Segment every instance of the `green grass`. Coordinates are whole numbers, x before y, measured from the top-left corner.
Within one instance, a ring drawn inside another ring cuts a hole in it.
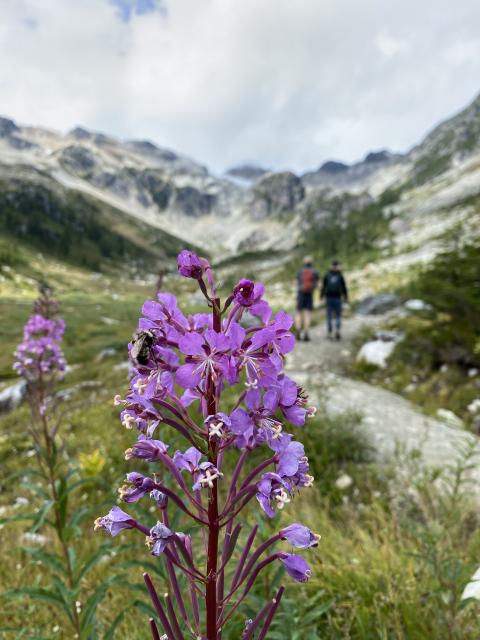
[[[323,536],[319,548],[307,554],[315,574],[307,585],[294,584],[276,567],[265,573],[243,610],[223,635],[224,640],[239,640],[244,623],[283,580],[287,586],[286,595],[268,640],[373,640],[477,639],[480,634],[477,605],[460,606],[459,596],[480,558],[480,542],[477,518],[466,495],[466,487],[452,488],[442,497],[435,488],[433,477],[420,473],[415,459],[400,460],[389,468],[381,467],[374,460],[372,449],[359,428],[359,416],[351,414],[331,418],[321,413],[296,433],[309,454],[316,486],[300,495],[273,521],[266,520],[254,505],[246,523],[259,522],[262,538],[294,521],[304,522]],[[111,590],[98,612],[97,637],[103,640],[106,628],[121,611],[127,612],[115,637],[127,640],[148,640],[147,615],[138,603],[147,601],[140,576],[150,560],[141,538],[126,532],[111,541],[101,533],[93,536],[92,520],[116,502],[116,490],[128,470],[147,470],[147,465],[127,463],[122,455],[134,436],[122,428],[111,397],[127,388],[127,371],[116,366],[126,361],[126,345],[134,329],[143,300],[151,295],[151,288],[105,276],[91,279],[87,272],[72,270],[57,273],[54,263],[48,267],[56,275],[63,315],[67,323],[65,351],[72,368],[61,388],[77,387],[62,423],[66,439],[66,453],[88,483],[73,495],[72,510],[91,507],[83,523],[82,554],[108,543],[109,557],[92,571],[83,585],[86,592],[107,576],[122,575],[122,583]],[[25,404],[15,411],[0,418],[0,452],[1,484],[0,503],[6,515],[22,515],[39,505],[25,480],[19,479],[35,461],[27,455],[32,446],[25,428],[30,418]],[[21,638],[72,638],[53,605],[0,598],[0,636],[6,640]],[[3,526],[0,571],[3,592],[20,586],[47,585],[51,578],[46,565],[23,550],[25,524],[19,520]],[[12,350],[21,337],[22,324],[30,313],[31,291],[2,299],[3,330],[0,335],[0,382],[12,383]],[[187,307],[191,305],[191,284],[172,279],[171,284]],[[351,477],[353,484],[344,490],[335,483],[343,473]],[[164,588],[160,561],[155,562],[158,589]],[[107,347],[118,350],[111,356],[97,361],[98,354]],[[30,505],[13,507],[18,496],[29,498]],[[148,522],[153,516],[140,507],[132,507]],[[396,477],[397,466],[412,468],[411,473]],[[157,436],[172,441],[163,426]],[[51,538],[44,549],[53,551],[55,544]],[[231,392],[226,395],[226,406],[234,400]],[[101,318],[112,318],[115,324],[106,324]],[[173,438],[172,449],[182,446]],[[61,629],[53,634],[56,623]],[[90,386],[76,387],[89,381]]]

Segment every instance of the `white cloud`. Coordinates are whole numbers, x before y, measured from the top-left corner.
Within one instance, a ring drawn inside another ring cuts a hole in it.
[[[411,146],[440,119],[463,107],[480,88],[480,4],[474,0],[454,4],[447,0],[401,0],[359,2],[355,0],[201,0],[169,0],[167,16],[157,11],[142,15],[132,14],[129,22],[119,20],[118,9],[108,0],[15,0],[0,0],[2,19],[0,23],[0,111],[19,120],[65,129],[81,124],[123,137],[145,137],[190,154],[218,169],[244,161],[253,161],[275,167],[291,167],[298,170],[317,165],[329,157],[353,161],[372,148],[387,147],[402,150]]]

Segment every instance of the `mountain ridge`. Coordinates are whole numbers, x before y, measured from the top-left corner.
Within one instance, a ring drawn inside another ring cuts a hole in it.
[[[434,128],[406,154],[396,154],[384,149],[369,152],[361,161],[351,164],[328,160],[316,170],[299,175],[289,171],[270,171],[256,165],[235,166],[222,176],[213,175],[204,164],[147,140],[122,140],[79,126],[64,134],[46,128],[21,126],[8,118],[0,118],[0,178],[31,166],[65,190],[97,201],[99,210],[106,207],[128,216],[133,224],[146,225],[182,243],[198,245],[219,258],[247,251],[286,251],[296,253],[305,243],[305,236],[325,226],[343,228],[354,213],[361,221],[362,211],[376,203],[383,216],[391,220],[394,236],[401,227],[411,223],[416,211],[437,210],[480,192],[476,176],[480,170],[480,95],[470,105]]]

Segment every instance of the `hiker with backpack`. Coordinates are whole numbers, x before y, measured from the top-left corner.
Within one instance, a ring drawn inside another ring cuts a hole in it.
[[[311,322],[311,313],[313,309],[313,294],[318,285],[319,278],[319,274],[313,267],[313,259],[308,256],[304,258],[303,266],[297,274],[297,310],[295,320],[296,337],[300,340],[310,341],[309,330]]]
[[[324,277],[320,297],[326,300],[327,326],[328,338],[332,339],[333,329],[333,320],[335,316],[335,329],[336,327],[335,338],[341,340],[340,328],[341,330],[342,308],[342,297],[345,302],[348,302],[348,293],[345,281],[339,265],[338,261],[334,260],[330,268]]]

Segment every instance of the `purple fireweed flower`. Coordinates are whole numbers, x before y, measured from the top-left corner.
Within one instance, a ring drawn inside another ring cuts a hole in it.
[[[257,485],[257,492],[256,497],[262,509],[270,518],[274,518],[275,512],[272,506],[276,506],[279,510],[283,509],[285,505],[289,503],[291,491],[289,484],[279,475],[272,472],[268,472],[263,475]]]
[[[125,502],[129,503],[136,502],[140,499],[147,493],[154,489],[156,483],[150,478],[146,477],[142,474],[135,472],[133,472],[126,475],[128,484],[122,486],[118,491],[120,498]]]
[[[317,547],[320,539],[319,535],[312,532],[309,528],[297,523],[294,523],[279,531],[280,538],[287,541],[292,545],[298,548],[302,548]]]
[[[204,262],[194,253],[184,249],[178,256],[178,270],[181,275],[188,278],[199,279],[203,276],[204,270]]]
[[[161,522],[157,522],[155,526],[150,529],[150,535],[146,539],[146,543],[149,548],[152,555],[159,556],[163,553],[167,545],[175,535],[170,529]]]
[[[154,461],[162,458],[159,454],[163,454],[167,452],[168,446],[161,441],[149,438],[142,434],[140,434],[136,443],[130,448],[125,451],[125,459],[128,460],[134,457],[140,459],[144,459],[148,461]]]
[[[15,353],[15,361],[13,368],[21,376],[30,381],[36,380],[41,376],[50,376],[57,373],[64,373],[66,366],[65,359],[59,345],[63,338],[65,324],[63,320],[59,319],[46,318],[39,314],[34,314],[26,323],[23,334],[23,340],[18,346]]]
[[[295,554],[279,553],[279,558],[283,564],[288,574],[295,580],[299,582],[305,582],[312,576],[312,572],[310,567],[303,557]]]
[[[124,528],[135,528],[148,535],[147,542],[154,556],[164,554],[170,590],[167,600],[168,613],[158,615],[168,637],[183,634],[173,628],[177,611],[192,637],[217,637],[236,608],[234,597],[241,602],[253,585],[253,578],[270,562],[280,558],[290,576],[299,581],[308,579],[311,569],[302,557],[277,551],[261,561],[262,552],[282,540],[300,550],[317,546],[318,537],[302,524],[294,523],[252,550],[258,527],[248,535],[245,548],[238,555],[238,565],[229,588],[223,580],[225,564],[238,552],[239,514],[249,504],[256,504],[270,518],[285,508],[297,492],[313,483],[303,445],[294,439],[287,425],[303,426],[313,411],[303,390],[283,372],[286,356],[294,347],[291,316],[283,312],[274,315],[264,296],[263,284],[242,278],[223,301],[218,294],[213,272],[208,262],[189,251],[183,251],[178,258],[179,273],[196,281],[212,312],[187,315],[180,310],[176,297],[165,292],[144,303],[137,329],[138,333],[129,347],[137,356],[143,339],[142,358],[133,358],[128,392],[114,401],[121,406],[121,420],[126,427],[138,431],[136,441],[126,452],[126,459],[135,458],[157,464],[165,482],[134,472],[127,475],[128,484],[119,491],[124,501],[135,502],[145,496],[151,500],[149,511],[161,510],[161,522],[144,526],[116,507],[96,525],[105,528],[114,535]],[[207,558],[204,564],[203,552],[197,557],[191,538],[169,528],[179,515],[190,520],[200,531]],[[169,430],[187,443],[171,457],[167,455]],[[267,632],[278,602],[272,607],[263,608],[259,615],[267,614],[257,631],[263,637]],[[160,611],[152,582],[147,576],[146,583],[154,605]],[[257,320],[246,328],[241,323],[246,313]],[[186,584],[192,604],[187,606],[181,591]],[[162,440],[152,439],[158,426],[162,424]],[[237,387],[237,397],[225,393],[228,387]],[[177,581],[176,571],[182,571],[185,580]],[[203,598],[206,615],[199,609]],[[185,472],[189,474],[187,481],[179,476]],[[217,491],[220,478],[225,486]],[[174,599],[179,608],[171,611]],[[245,594],[238,599],[238,588]]]
[[[101,528],[105,529],[111,536],[115,536],[123,530],[134,528],[136,523],[135,519],[123,511],[119,507],[114,506],[107,515],[96,519],[94,525],[94,529],[97,530]]]
[[[24,339],[32,339],[49,338],[56,342],[60,342],[63,338],[65,324],[62,319],[56,319],[46,318],[39,314],[35,314],[28,320],[24,328]]]

